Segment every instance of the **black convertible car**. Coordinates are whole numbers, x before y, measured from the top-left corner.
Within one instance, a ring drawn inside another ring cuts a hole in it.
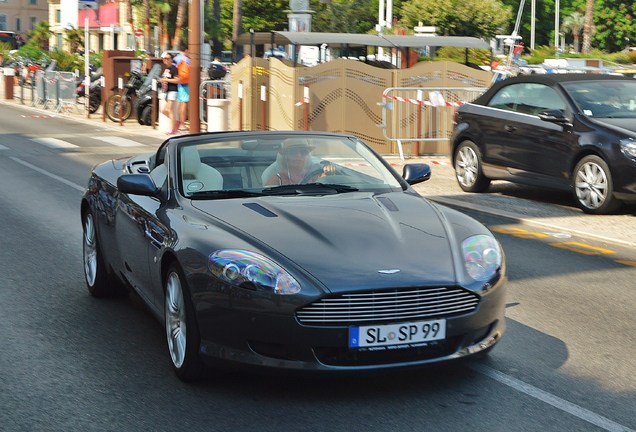
[[[498,179],[553,189],[557,188],[572,191],[577,204],[584,212],[594,214],[612,213],[625,201],[636,202],[636,80],[622,76],[574,73],[565,74],[527,75],[506,79],[495,84],[472,103],[461,105],[456,114],[456,126],[451,140],[453,161],[459,186],[466,192],[483,192],[488,188],[491,180]]]
[[[415,192],[411,185],[429,179],[431,172],[427,164],[406,164],[402,176],[359,139],[351,136],[312,132],[224,132],[178,136],[165,141],[155,153],[102,163],[93,168],[81,205],[84,269],[89,292],[98,298],[135,291],[165,326],[168,349],[176,375],[185,381],[198,378],[206,364],[225,361],[256,366],[305,370],[359,370],[420,365],[487,353],[504,335],[505,259],[498,242],[484,226],[462,213],[431,203]]]

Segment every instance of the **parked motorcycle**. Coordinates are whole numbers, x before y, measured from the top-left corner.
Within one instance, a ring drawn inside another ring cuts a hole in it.
[[[133,104],[133,98],[143,83],[143,77],[141,73],[137,71],[131,71],[128,80],[120,94],[117,84],[111,90],[115,92],[115,93],[108,97],[106,104],[106,113],[109,119],[115,122],[120,122],[120,110],[121,112],[121,120],[125,121],[131,116]]]
[[[139,124],[144,125],[152,125],[152,81],[159,78],[162,71],[162,68],[160,64],[155,64],[145,79],[143,83],[137,92],[137,98],[134,104],[134,111],[137,117]],[[158,113],[158,106],[155,110],[155,117]]]
[[[98,110],[101,105],[102,98],[102,94],[101,77],[103,76],[102,69],[100,68],[95,71],[91,72],[90,78],[89,97],[89,112],[94,113]],[[76,92],[76,98],[85,97],[85,87],[86,81],[82,78],[77,87]]]

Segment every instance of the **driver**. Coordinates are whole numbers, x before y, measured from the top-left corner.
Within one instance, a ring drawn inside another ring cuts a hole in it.
[[[309,183],[315,182],[317,178],[321,177],[328,174],[322,170],[316,170],[316,166],[312,161],[310,154],[314,147],[308,144],[307,140],[291,138],[284,141],[279,151],[275,164],[277,172],[265,180],[264,186],[272,186],[296,184]]]

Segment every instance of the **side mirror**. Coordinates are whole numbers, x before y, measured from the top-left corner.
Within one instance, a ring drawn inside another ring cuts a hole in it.
[[[561,110],[553,109],[552,110],[548,110],[538,113],[538,117],[542,120],[547,122],[561,124],[569,124],[569,120],[566,118]]]
[[[160,189],[155,184],[152,178],[147,174],[123,174],[117,180],[117,187],[119,192],[128,194],[155,197],[159,197]]]
[[[413,164],[406,164],[403,169],[403,177],[409,185],[413,185],[419,183],[429,180],[431,176],[431,169],[428,164],[420,163]]]

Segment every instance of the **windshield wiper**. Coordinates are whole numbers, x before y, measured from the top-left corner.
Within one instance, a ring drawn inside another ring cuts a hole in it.
[[[358,189],[351,186],[338,184],[316,183],[310,183],[306,184],[298,184],[275,186],[263,189],[263,195],[300,195],[309,194],[313,195],[332,194],[358,191]]]
[[[190,196],[190,198],[207,198],[211,199],[224,198],[236,198],[255,197],[262,196],[262,193],[238,189],[234,190],[230,189],[226,189],[222,190],[217,190],[203,191],[193,192]]]

